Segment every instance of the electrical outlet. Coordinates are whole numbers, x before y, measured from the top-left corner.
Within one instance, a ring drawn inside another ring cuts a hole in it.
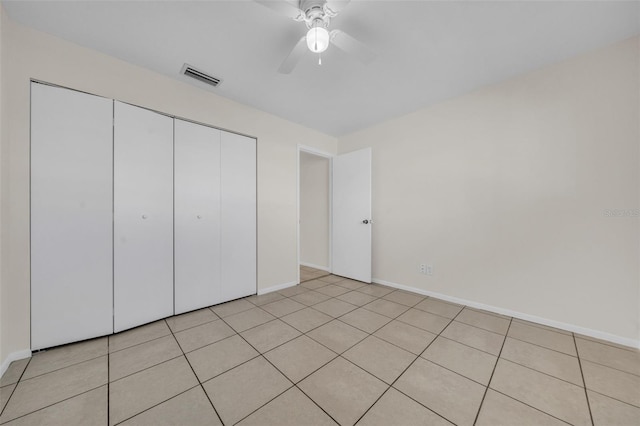
[[[424,275],[433,275],[433,266],[425,263],[421,263],[419,267],[419,272]]]

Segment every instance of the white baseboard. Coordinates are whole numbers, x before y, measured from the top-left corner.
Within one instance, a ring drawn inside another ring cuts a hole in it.
[[[544,325],[576,333],[595,338],[630,347],[640,349],[640,340],[636,340],[600,331],[536,316],[493,306],[430,291],[374,278],[372,282],[391,287],[409,291],[416,293],[450,302],[488,311]]]
[[[31,357],[32,354],[30,350],[23,350],[19,351],[10,353],[0,366],[0,379],[9,367],[12,362],[22,359]]]
[[[300,265],[303,266],[310,267],[316,269],[322,270],[328,272],[330,272],[330,268],[327,266],[323,266],[317,265],[310,263],[304,262],[300,262]]]
[[[256,294],[261,295],[277,291],[294,286],[298,284],[295,280],[294,282],[291,282],[277,285],[261,289],[260,288]]]

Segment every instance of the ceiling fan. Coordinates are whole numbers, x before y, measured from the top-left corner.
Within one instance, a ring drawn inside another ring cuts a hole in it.
[[[358,58],[361,62],[368,64],[377,56],[364,44],[348,34],[338,29],[328,30],[331,19],[336,16],[351,0],[297,0],[298,7],[284,0],[277,1],[269,0],[253,0],[258,3],[293,19],[298,22],[304,22],[308,29],[307,34],[299,40],[278,69],[279,73],[289,74],[295,67],[307,50],[320,54],[332,44],[341,50]],[[318,61],[321,65],[321,56]]]

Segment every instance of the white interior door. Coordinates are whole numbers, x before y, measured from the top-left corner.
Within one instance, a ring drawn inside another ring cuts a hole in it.
[[[113,100],[32,82],[31,89],[31,332],[31,349],[36,350],[112,333],[113,329],[112,314],[112,128]]]
[[[220,130],[176,119],[175,124],[175,235],[175,313],[177,314],[216,304],[222,301],[220,283]]]
[[[371,148],[368,148],[337,156],[333,158],[333,180],[332,219],[333,223],[332,242],[332,268],[334,274],[369,283],[371,282],[372,267],[371,260],[371,169],[372,153]]]
[[[221,136],[221,284],[223,302],[256,293],[256,237],[257,233],[256,216],[256,139],[222,131]]]
[[[151,111],[115,101],[114,122],[114,326],[116,332],[172,315],[174,311],[173,276],[173,119]]]

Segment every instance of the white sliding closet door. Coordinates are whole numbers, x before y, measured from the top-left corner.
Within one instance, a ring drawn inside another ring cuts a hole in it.
[[[177,314],[220,303],[222,299],[220,282],[220,130],[176,119],[175,125],[175,313]]]
[[[221,135],[221,262],[222,269],[221,284],[223,301],[231,300],[256,293],[256,157],[256,143],[255,139],[223,131]]]
[[[114,327],[116,332],[172,315],[174,311],[173,276],[173,119],[151,111],[115,101],[114,128]]]
[[[31,349],[36,350],[112,333],[113,329],[112,314],[112,126],[113,100],[32,82],[31,92]]]

